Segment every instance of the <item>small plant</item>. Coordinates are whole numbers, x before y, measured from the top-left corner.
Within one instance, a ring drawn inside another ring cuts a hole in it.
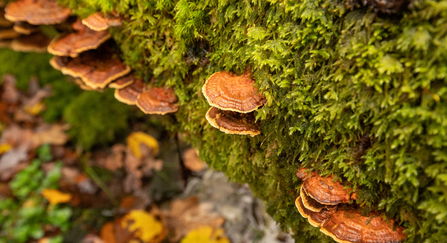
[[[0,243],[19,242],[26,242],[32,239],[40,239],[48,234],[48,239],[50,243],[62,242],[63,239],[60,233],[67,231],[70,227],[70,218],[72,211],[69,207],[58,205],[50,205],[40,192],[45,189],[56,189],[58,186],[57,182],[60,178],[62,163],[56,162],[54,168],[46,173],[41,168],[42,164],[52,159],[48,144],[44,145],[37,149],[38,158],[32,161],[30,165],[15,175],[9,185],[15,198],[8,198],[0,200]]]

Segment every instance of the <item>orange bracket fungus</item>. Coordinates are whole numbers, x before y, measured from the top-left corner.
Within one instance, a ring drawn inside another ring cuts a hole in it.
[[[145,84],[141,78],[140,79],[136,79],[134,83],[122,89],[116,89],[114,95],[117,100],[123,103],[130,105],[135,105],[137,101],[138,95],[142,93],[143,92],[145,88]]]
[[[266,103],[266,99],[259,93],[256,87],[254,87],[254,80],[250,79],[248,74],[238,76],[228,72],[224,71],[212,74],[206,81],[202,89],[203,93],[210,105],[223,110],[228,110],[243,113],[250,113]]]
[[[324,177],[319,176],[316,172],[312,172],[309,177],[304,168],[303,168],[298,171],[297,176],[304,181],[302,187],[306,194],[307,195],[321,204],[330,205],[336,205],[340,203],[349,203],[351,198],[348,190],[339,182],[334,182],[332,176]]]
[[[50,39],[49,37],[39,32],[40,33],[36,33],[25,36],[22,36],[13,40],[11,46],[12,49],[16,51],[27,52],[39,52],[41,53],[46,52]]]
[[[82,23],[87,26],[91,29],[97,31],[101,31],[106,30],[110,27],[122,26],[121,18],[117,13],[113,12],[109,14],[105,14],[101,12],[97,12],[93,14],[82,20]]]
[[[96,89],[100,88],[101,89],[105,88],[108,84],[114,80],[127,74],[131,71],[130,67],[121,62],[119,58],[111,52],[106,50],[96,50],[92,51],[84,52],[77,57],[70,60],[65,66],[61,68],[62,73],[76,77],[81,78],[84,83],[92,88]]]
[[[108,87],[111,88],[118,89],[122,89],[130,85],[134,82],[134,75],[131,73],[127,75],[119,78],[111,83],[110,83]]]
[[[10,27],[14,25],[14,23],[6,19],[4,16],[5,13],[4,8],[0,8],[0,27]]]
[[[26,22],[20,21],[16,22],[15,21],[13,28],[16,32],[26,35],[40,31],[40,27],[35,25],[32,25]]]
[[[53,39],[48,47],[48,52],[54,55],[63,56],[77,57],[80,53],[84,51],[98,48],[101,44],[108,40],[111,36],[108,31],[95,31],[82,24],[80,19],[71,25],[76,32],[72,33],[66,35],[62,34]]]
[[[319,212],[323,209],[325,208],[327,209],[331,209],[335,207],[335,205],[328,205],[322,204],[317,201],[308,195],[304,188],[304,186],[301,186],[300,191],[300,193],[301,199],[305,207],[309,210],[315,212]]]
[[[299,212],[303,217],[308,219],[308,221],[311,225],[315,227],[319,227],[335,212],[336,208],[336,206],[333,208],[329,210],[327,209],[323,209],[319,212],[314,212],[305,207],[301,196],[300,196],[296,199],[295,204]]]
[[[5,18],[13,22],[20,21],[25,21],[31,24],[36,25],[48,25],[62,23],[69,17],[71,10],[58,5],[56,0],[18,0],[8,4],[5,9]]]
[[[0,40],[12,39],[20,36],[21,34],[15,31],[14,29],[10,28],[4,28],[0,27]]]
[[[379,242],[401,242],[407,237],[403,232],[404,228],[400,225],[393,231],[394,221],[392,220],[388,223],[383,219],[381,215],[371,214],[369,217],[361,215],[360,210],[352,209],[339,209],[330,216],[321,226],[320,231],[331,237],[337,242],[343,243],[352,242],[366,242],[370,243]]]
[[[249,113],[247,114],[230,111],[226,111],[211,107],[206,114],[206,118],[211,125],[219,130],[228,134],[232,134],[247,135],[254,136],[260,134],[260,127],[259,123],[255,122],[255,117],[253,113]]]
[[[67,57],[55,56],[51,58],[49,62],[51,66],[55,69],[60,71],[62,68],[63,67],[64,67],[70,62],[71,58]]]
[[[153,87],[142,93],[138,95],[137,101],[136,105],[146,114],[155,114],[164,115],[168,113],[172,113],[178,110],[177,98],[172,88],[161,88]]]

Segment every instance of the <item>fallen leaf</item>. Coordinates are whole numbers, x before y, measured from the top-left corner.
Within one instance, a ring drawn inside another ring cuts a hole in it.
[[[122,218],[121,226],[124,228],[129,228],[129,231],[134,232],[134,235],[142,241],[146,243],[152,243],[159,235],[163,233],[163,224],[159,221],[152,215],[143,210],[133,210]]]
[[[230,243],[228,239],[224,236],[224,230],[222,229],[214,229],[210,227],[206,226],[190,231],[185,238],[182,239],[180,243]]]
[[[32,142],[33,132],[31,129],[25,129],[14,123],[13,123],[3,130],[2,135],[1,133],[0,143],[6,143],[10,144],[14,147],[30,147],[32,146]]]
[[[61,203],[65,203],[70,201],[72,197],[72,195],[68,193],[63,193],[58,190],[54,189],[43,189],[41,193],[42,193],[43,197],[44,197],[48,200],[51,205],[55,205]]]
[[[115,238],[114,222],[106,222],[102,227],[100,233],[100,238],[106,243],[116,243]]]
[[[25,105],[23,108],[23,110],[32,115],[36,115],[38,114],[45,109],[45,105],[41,101],[37,103],[32,105]]]
[[[34,147],[38,147],[44,144],[61,145],[65,144],[68,140],[68,135],[64,134],[66,129],[63,125],[57,124],[44,124],[36,128],[36,132],[34,133],[32,137],[33,145]]]
[[[28,159],[28,150],[29,149],[21,147],[23,148],[14,149],[10,150],[2,155],[0,159],[0,172],[11,168],[17,165],[22,161]]]
[[[46,237],[39,239],[38,243],[50,243],[50,238]]]
[[[199,203],[199,199],[196,197],[190,197],[185,199],[180,199],[174,200],[171,204],[171,210],[167,214],[167,223],[169,230],[173,233],[169,240],[172,242],[176,242],[190,231],[197,229],[201,227],[206,226],[210,227],[214,229],[218,229],[222,226],[225,221],[223,217],[216,212],[212,211],[214,206],[210,203]]]
[[[83,239],[81,242],[82,243],[109,243],[104,241],[101,238],[96,235],[92,234],[87,234]]]
[[[9,144],[0,144],[0,155],[6,152],[7,152],[12,149],[12,146]]]
[[[185,151],[183,155],[183,159],[185,167],[191,171],[197,172],[203,170],[205,167],[205,163],[201,161],[198,155],[198,151],[196,149],[190,148]]]
[[[20,94],[16,87],[16,79],[13,75],[9,74],[5,74],[4,76],[3,74],[3,85],[2,83],[3,88],[3,92],[1,97],[2,101],[4,101],[7,103],[13,104],[18,102],[20,98]]]
[[[127,138],[127,145],[132,152],[133,152],[136,157],[140,159],[143,156],[140,149],[140,144],[143,143],[147,145],[148,147],[152,148],[155,155],[158,153],[159,149],[158,142],[156,139],[149,135],[143,132],[132,132]]]

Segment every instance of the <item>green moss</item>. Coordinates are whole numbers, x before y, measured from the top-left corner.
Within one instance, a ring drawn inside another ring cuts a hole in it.
[[[7,49],[0,49],[0,75],[8,73],[13,74],[17,79],[17,87],[21,89],[26,89],[27,86],[30,79],[31,75],[36,75],[41,85],[54,82],[65,82],[65,78],[60,71],[55,70],[50,67],[49,62],[52,56],[50,54],[34,53],[15,52],[11,50]]]
[[[201,152],[201,157],[215,168],[223,171],[236,181],[249,183],[256,194],[265,200],[270,214],[286,229],[293,229],[298,241],[332,242],[300,217],[294,206],[294,200],[298,193],[299,182],[295,175],[297,167],[306,166],[351,182],[359,191],[359,200],[370,210],[381,210],[404,225],[410,242],[442,242],[447,232],[447,197],[445,176],[447,172],[447,27],[447,1],[415,0],[410,8],[397,15],[376,14],[366,9],[347,10],[343,1],[334,0],[302,1],[206,1],[76,0],[61,0],[83,16],[95,10],[111,11],[114,7],[127,18],[122,28],[113,28],[112,33],[122,52],[123,59],[139,74],[159,85],[174,86],[182,105],[168,129],[185,133],[187,137]],[[204,118],[208,105],[201,93],[201,87],[208,76],[214,72],[224,70],[242,73],[250,66],[257,85],[267,97],[269,103],[257,112],[257,116],[262,122],[262,134],[254,138],[224,134],[211,127]],[[198,47],[201,42],[210,46],[209,64],[187,66],[186,61],[188,51]],[[363,148],[360,139],[370,133],[371,147]],[[76,119],[88,119],[88,114]]]
[[[89,91],[83,93],[75,98],[64,110],[64,117],[71,127],[68,133],[76,140],[77,144],[89,150],[94,145],[106,144],[112,141],[122,134],[127,131],[128,127],[127,120],[129,116],[130,112],[129,106],[121,103],[116,100],[113,95],[113,90],[110,89],[102,93]]]

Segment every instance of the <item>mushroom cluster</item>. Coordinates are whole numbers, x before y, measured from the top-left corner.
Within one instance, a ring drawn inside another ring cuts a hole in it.
[[[356,200],[356,193],[351,193],[339,182],[334,182],[332,176],[326,177],[319,176],[316,172],[306,173],[305,169],[301,168],[296,175],[304,181],[300,189],[300,196],[296,199],[295,204],[299,212],[314,227],[321,227],[320,231],[333,238],[336,242],[345,243],[367,243],[386,243],[391,242],[395,243],[403,241],[407,236],[403,233],[404,228],[401,225],[396,227],[393,220],[385,221],[380,213],[376,212],[372,212],[367,216],[362,215],[360,209],[353,204],[347,204],[352,200]]]
[[[16,51],[28,52],[32,51],[37,52],[46,52],[50,39],[49,37],[41,32],[39,25],[50,25],[64,22],[70,15],[70,9],[59,6],[56,2],[56,0],[19,0],[10,3],[4,8],[0,5],[0,47],[6,48],[10,48]]]
[[[254,136],[260,134],[260,124],[256,121],[254,111],[266,103],[265,97],[258,93],[257,89],[254,85],[255,81],[251,79],[249,72],[240,76],[225,71],[221,71],[213,74],[208,78],[202,88],[203,93],[208,102],[212,107],[207,111],[206,118],[211,125],[219,130],[228,134],[234,134]]]

